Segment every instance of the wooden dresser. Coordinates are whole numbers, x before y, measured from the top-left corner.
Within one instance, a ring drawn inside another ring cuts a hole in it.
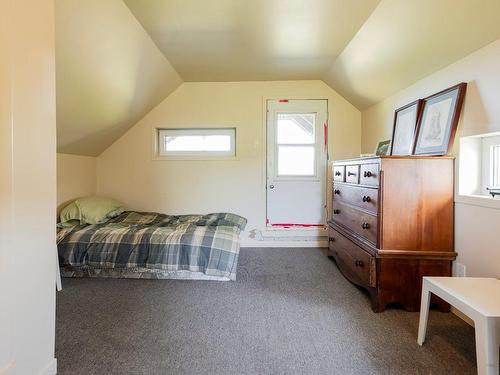
[[[387,304],[396,303],[411,311],[418,311],[420,306],[422,276],[451,276],[451,261],[456,257],[454,250],[454,208],[453,204],[454,188],[454,158],[448,157],[386,156],[337,161],[333,163],[333,203],[332,216],[329,222],[329,255],[333,257],[342,273],[352,282],[367,289],[371,297],[373,311],[378,312],[384,311]],[[445,312],[450,307],[440,299],[432,300]]]

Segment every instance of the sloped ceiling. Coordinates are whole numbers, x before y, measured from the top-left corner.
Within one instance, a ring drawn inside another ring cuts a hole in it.
[[[323,76],[323,80],[361,110],[366,108],[410,85],[420,79],[454,62],[500,37],[500,0],[383,0],[378,6],[338,58],[334,61],[330,70]]]
[[[492,0],[210,0],[56,0],[56,43],[58,152],[92,155],[99,154],[184,81],[223,81],[321,79],[361,110],[380,101],[426,76],[480,48],[500,37],[500,0]]]
[[[185,81],[224,81],[316,79],[327,69],[349,42],[376,6],[380,0],[217,0],[213,1],[191,0],[123,0],[127,5]]]
[[[500,37],[500,0],[384,0],[380,1],[366,0],[255,0],[251,1],[225,0],[210,1],[188,0],[123,0],[185,81],[223,81],[301,79],[322,79],[358,108],[363,109],[373,104]]]
[[[136,19],[121,0],[56,0],[56,70],[57,104],[57,134],[58,152],[86,155],[98,155],[183,82],[181,78]]]

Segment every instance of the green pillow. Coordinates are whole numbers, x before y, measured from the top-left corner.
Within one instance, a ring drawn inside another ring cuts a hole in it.
[[[74,200],[74,202],[64,207],[60,213],[60,223],[57,225],[60,227],[67,227],[75,225],[81,223],[81,216],[80,211]]]
[[[75,203],[76,202],[72,202],[72,203],[66,206],[61,210],[60,215],[60,220],[62,224],[65,223],[75,220],[81,221],[80,220],[81,216],[78,208]]]
[[[91,197],[81,198],[76,200],[62,210],[60,216],[61,222],[61,226],[64,226],[72,220],[78,220],[82,224],[101,224],[106,222],[111,218],[117,216],[123,212],[124,210],[123,206],[119,203],[111,199],[97,196],[93,196]]]

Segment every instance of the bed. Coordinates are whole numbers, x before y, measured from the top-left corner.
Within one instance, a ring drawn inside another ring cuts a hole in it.
[[[235,280],[240,246],[240,233],[244,230],[247,220],[240,216],[228,213],[214,213],[206,215],[169,215],[154,213],[127,211],[103,224],[83,225],[75,225],[58,229],[57,238],[59,260],[62,277],[102,277],[125,278],[175,279]]]

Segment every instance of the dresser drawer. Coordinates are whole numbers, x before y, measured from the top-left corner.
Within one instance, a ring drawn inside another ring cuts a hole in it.
[[[360,184],[365,185],[375,186],[379,186],[379,173],[380,165],[377,163],[373,163],[369,164],[362,164],[360,168]]]
[[[363,212],[357,209],[334,200],[332,220],[341,225],[349,229],[376,245],[377,243],[377,216]]]
[[[350,183],[359,184],[359,165],[347,165],[346,168],[345,166],[346,170],[345,182]]]
[[[376,258],[364,250],[345,237],[337,231],[330,227],[329,228],[329,250],[331,254],[335,259],[342,272],[352,281],[360,285],[374,287],[376,286]]]
[[[337,182],[344,182],[345,180],[345,166],[334,166],[333,169],[333,180]]]
[[[357,206],[364,209],[372,212],[376,214],[378,211],[378,189],[374,188],[366,188],[358,186],[347,185],[339,184],[334,184],[333,189],[333,199],[342,202]]]

